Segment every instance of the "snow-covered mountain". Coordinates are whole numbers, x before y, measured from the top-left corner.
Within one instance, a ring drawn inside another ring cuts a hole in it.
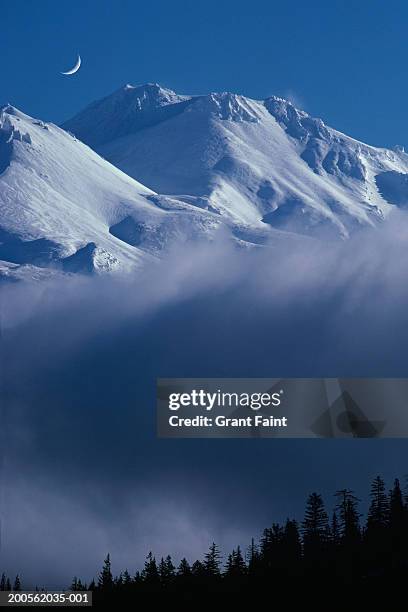
[[[408,157],[401,149],[387,150],[365,145],[328,127],[322,122],[297,109],[288,101],[275,97],[260,102],[230,93],[190,96],[180,95],[154,84],[139,87],[127,86],[93,104],[60,128],[28,116],[9,105],[0,108],[0,276],[11,278],[78,272],[86,273],[129,269],[161,254],[171,244],[202,239],[211,240],[219,227],[224,226],[237,244],[248,247],[298,239],[302,235],[346,238],[356,228],[380,225],[394,207],[408,207]]]
[[[158,193],[169,195],[199,208],[213,212],[232,223],[237,235],[246,234],[248,227],[263,233],[265,226],[302,234],[317,235],[324,231],[325,235],[347,237],[353,230],[381,222],[394,206],[408,205],[408,189],[407,185],[408,157],[400,148],[389,150],[368,146],[326,126],[323,122],[294,107],[290,102],[275,96],[259,102],[230,93],[218,93],[193,97],[181,96],[154,83],[138,87],[126,86],[87,109],[63,125],[113,164]]]
[[[167,204],[168,199],[160,197],[104,160],[90,148],[57,126],[33,119],[9,105],[0,109],[0,276],[11,278],[31,276],[36,278],[50,272],[92,272],[128,269],[156,256],[172,241],[189,240],[209,235],[220,224],[216,216],[185,205]]]

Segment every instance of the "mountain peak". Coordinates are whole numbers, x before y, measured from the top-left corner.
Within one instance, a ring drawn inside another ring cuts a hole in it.
[[[181,97],[176,94],[173,90],[164,87],[157,83],[153,82],[149,82],[144,84],[139,85],[135,85],[128,83],[112,94],[106,98],[108,98],[117,94],[121,92],[127,92],[134,96],[144,95],[144,93],[148,93],[152,95],[157,95],[159,96],[164,95],[177,96],[177,98]]]
[[[16,107],[9,103],[6,104],[1,106],[0,107],[0,115],[8,115],[14,117],[20,117],[24,118],[28,116],[25,114]]]
[[[195,111],[202,112],[206,112],[222,120],[229,120],[235,122],[257,122],[259,118],[256,106],[257,103],[241,95],[229,92],[214,92],[204,96],[196,97],[193,109]]]
[[[157,83],[149,83],[138,85],[127,83],[109,95],[89,106],[88,109],[100,112],[101,108],[107,110],[117,109],[120,105],[122,112],[126,112],[131,107],[141,108],[145,109],[147,105],[159,107],[177,102],[188,97],[176,94],[173,90],[163,87]]]
[[[6,104],[1,106],[0,107],[0,113],[6,113],[12,115],[16,114],[17,109],[14,107],[9,103]]]
[[[128,83],[104,98],[90,105],[72,119],[63,124],[63,128],[73,133],[82,140],[93,147],[101,145],[115,137],[124,136],[142,128],[150,126],[181,111],[190,100],[190,96],[178,95],[174,91],[165,88],[156,83],[151,83],[135,86]]]

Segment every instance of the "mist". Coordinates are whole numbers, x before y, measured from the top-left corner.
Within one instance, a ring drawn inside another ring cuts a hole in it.
[[[1,289],[1,482],[0,495],[1,529],[0,570],[11,574],[22,573],[24,585],[67,586],[75,573],[87,581],[96,576],[106,552],[111,552],[114,571],[140,569],[149,550],[159,557],[171,553],[177,563],[184,554],[191,561],[203,554],[214,539],[225,551],[240,543],[244,548],[265,527],[288,516],[301,519],[305,495],[314,490],[322,491],[330,509],[334,490],[347,486],[364,496],[370,478],[381,472],[388,479],[405,474],[406,440],[274,440],[270,439],[158,440],[155,431],[155,382],[157,377],[406,377],[407,317],[408,291],[406,258],[408,216],[399,211],[381,229],[363,230],[344,242],[306,239],[282,240],[266,248],[236,249],[223,234],[211,244],[185,245],[174,249],[162,260],[128,276],[74,277],[45,282],[4,285]]]

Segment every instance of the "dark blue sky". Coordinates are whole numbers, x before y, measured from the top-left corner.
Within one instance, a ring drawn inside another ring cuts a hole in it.
[[[35,2],[0,0],[1,23],[0,52],[2,72],[0,103],[10,102],[30,114],[58,122],[68,118],[90,102],[109,93],[127,82],[135,84],[155,81],[181,92],[197,94],[226,89],[260,99],[272,94],[292,96],[307,110],[337,128],[365,141],[379,145],[408,144],[408,134],[406,118],[408,37],[408,4],[402,0],[324,1],[320,0],[281,2],[255,0],[251,2],[210,0],[193,2],[184,0],[145,2],[130,0],[39,0]],[[83,67],[75,77],[63,77],[59,73],[74,64],[77,52],[83,56]]]

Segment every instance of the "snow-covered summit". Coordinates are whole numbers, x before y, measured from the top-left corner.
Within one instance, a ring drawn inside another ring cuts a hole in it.
[[[115,138],[125,135],[146,127],[153,125],[182,111],[191,98],[187,96],[180,95],[155,83],[148,83],[141,86],[135,86],[128,84],[106,97],[90,105],[75,117],[75,121],[68,121],[63,125],[64,129],[74,132],[82,140],[87,142],[90,146],[97,147]]]
[[[211,211],[235,223],[242,223],[257,228],[267,225],[295,233],[346,237],[358,228],[378,225],[396,204],[400,206],[407,196],[401,193],[401,176],[408,171],[408,157],[399,150],[392,151],[368,146],[333,129],[322,121],[295,107],[291,102],[275,96],[259,101],[228,92],[186,97],[164,90],[158,97],[164,101],[159,114],[152,113],[150,106],[133,105],[131,127],[125,115],[113,113],[109,122],[106,113],[106,100],[93,106],[89,127],[84,112],[78,115],[64,125],[122,170],[160,193],[169,195]],[[103,140],[96,144],[94,126],[101,122],[110,123]],[[149,85],[134,89],[143,93]],[[156,85],[156,96],[160,88]],[[101,113],[99,104],[105,109]]]

